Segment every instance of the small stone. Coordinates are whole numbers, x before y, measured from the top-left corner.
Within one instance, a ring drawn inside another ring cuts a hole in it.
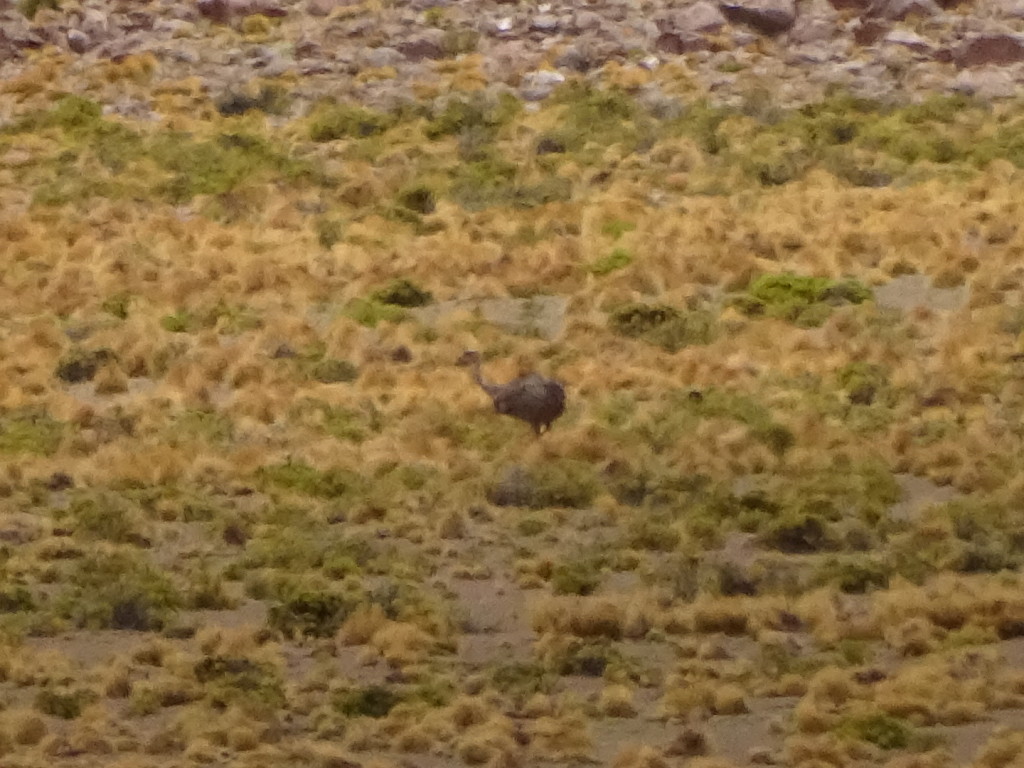
[[[883,42],[889,44],[898,45],[919,53],[925,53],[930,52],[933,48],[932,43],[925,38],[909,30],[901,29],[891,31],[884,36]]]
[[[710,49],[711,45],[706,39],[700,36],[683,34],[674,32],[668,32],[660,34],[655,41],[655,49],[661,52],[674,55],[680,55],[697,51],[705,51]]]
[[[559,21],[557,17],[551,14],[540,14],[532,19],[530,26],[531,30],[548,33],[556,31],[559,25]]]
[[[658,28],[662,31],[693,35],[697,34],[718,33],[725,25],[727,21],[720,9],[709,2],[702,0],[684,8],[661,17],[656,21]]]
[[[592,11],[582,10],[575,13],[573,19],[573,28],[579,32],[598,30],[602,24],[602,19],[600,15]]]
[[[66,37],[69,49],[76,53],[82,54],[87,51],[90,46],[90,41],[88,36],[84,33],[76,29],[68,30]]]
[[[540,101],[550,96],[554,89],[565,81],[565,76],[558,72],[547,70],[541,70],[527,73],[522,79],[521,94],[525,101]]]
[[[727,19],[732,22],[749,26],[761,34],[771,36],[780,34],[792,28],[796,20],[796,9],[794,0],[734,0],[733,2],[723,3],[721,9]]]
[[[363,60],[366,66],[374,68],[380,68],[397,65],[405,58],[399,51],[394,48],[385,46],[369,49],[364,53]]]
[[[444,32],[440,30],[434,30],[430,33],[425,33],[409,39],[398,44],[397,49],[403,56],[412,61],[420,61],[425,59],[438,60],[446,57],[443,44]]]
[[[232,11],[231,4],[226,0],[197,0],[196,6],[202,16],[217,23],[226,24],[230,19]]]
[[[853,31],[853,36],[854,40],[858,45],[865,46],[869,46],[873,45],[883,38],[889,29],[889,25],[882,21],[875,19],[864,19]]]
[[[822,42],[830,40],[836,32],[836,26],[834,22],[820,18],[800,17],[790,31],[789,38],[793,43],[804,44]]]
[[[930,17],[942,13],[941,9],[934,0],[882,0],[871,7],[871,12],[886,19],[896,21],[902,21],[912,16]]]
[[[957,75],[952,85],[954,91],[977,97],[984,100],[988,100],[1013,97],[1018,92],[1018,86],[1010,72],[993,66],[988,66],[977,69],[963,69]]]

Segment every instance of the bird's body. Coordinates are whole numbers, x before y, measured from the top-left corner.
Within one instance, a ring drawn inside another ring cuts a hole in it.
[[[471,350],[464,353],[459,360],[459,364],[471,366],[473,377],[477,384],[491,397],[496,411],[526,421],[538,435],[544,430],[550,428],[551,423],[563,413],[565,408],[565,389],[559,382],[534,373],[519,377],[504,384],[495,384],[484,379],[481,372],[479,353]]]

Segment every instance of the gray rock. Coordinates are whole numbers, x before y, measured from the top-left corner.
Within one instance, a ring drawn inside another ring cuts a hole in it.
[[[1018,19],[1024,19],[1024,0],[997,0],[994,4],[994,9],[998,15],[1009,18]]]
[[[592,11],[582,10],[575,13],[573,19],[573,28],[578,32],[590,31],[599,29],[602,25],[602,16]]]
[[[72,29],[67,31],[67,40],[68,48],[72,51],[79,54],[85,53],[91,46],[90,38],[83,32],[76,29]]]
[[[565,76],[558,72],[547,70],[538,70],[527,74],[523,77],[520,89],[520,96],[527,101],[540,101],[545,99],[560,85],[566,80]]]
[[[362,57],[364,65],[375,68],[380,68],[390,66],[395,66],[405,59],[402,53],[394,48],[385,46],[371,48],[365,51]]]
[[[335,8],[357,5],[360,0],[309,0],[306,5],[306,10],[310,15],[322,17],[329,15]]]
[[[883,37],[883,42],[887,44],[901,46],[918,53],[930,53],[934,48],[934,44],[927,39],[909,30],[903,29],[897,29],[889,32]]]
[[[530,29],[536,31],[547,33],[556,32],[559,26],[559,22],[558,18],[552,14],[541,14],[534,17],[530,23]]]
[[[987,100],[1014,97],[1019,92],[1019,86],[1010,73],[1002,69],[994,67],[987,67],[979,69],[964,69],[958,73],[951,86],[954,91]]]
[[[734,23],[747,25],[761,34],[772,36],[783,33],[792,28],[796,20],[796,11],[795,0],[734,0],[720,4],[721,9],[727,19]]]
[[[663,32],[673,32],[685,35],[693,35],[715,33],[721,30],[727,22],[726,18],[717,6],[703,0],[697,2],[682,9],[665,14],[656,19],[658,29]]]
[[[878,0],[871,8],[871,13],[892,21],[902,21],[912,16],[930,17],[940,14],[942,10],[935,0]]]
[[[694,52],[710,50],[712,44],[707,39],[699,35],[690,35],[674,32],[665,32],[657,37],[654,44],[657,51],[669,54],[678,55]]]
[[[413,61],[420,61],[424,59],[430,59],[435,60],[445,58],[446,55],[444,45],[445,34],[443,30],[433,28],[397,44],[397,50],[406,58]]]
[[[789,40],[798,44],[818,43],[829,40],[836,34],[837,28],[833,21],[826,19],[800,16],[789,33]]]

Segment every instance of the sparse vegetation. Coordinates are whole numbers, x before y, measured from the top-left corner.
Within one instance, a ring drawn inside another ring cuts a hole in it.
[[[435,761],[498,766],[610,762],[623,767],[722,762],[722,734],[772,712],[750,764],[944,766],[964,732],[980,738],[974,762],[988,767],[1019,762],[1024,742],[990,727],[1024,709],[1024,684],[1012,658],[1024,630],[1020,268],[1024,112],[1015,101],[986,104],[963,95],[884,105],[840,93],[793,109],[766,86],[727,106],[703,99],[679,61],[631,49],[595,63],[587,50],[554,46],[540,65],[568,75],[550,97],[533,99],[529,75],[493,90],[486,47],[455,5],[422,10],[426,34],[412,49],[381,37],[391,3],[339,5],[316,33],[369,35],[378,67],[345,55],[332,60],[333,99],[304,70],[311,47],[282,35],[298,18],[248,14],[223,24],[192,16],[166,26],[170,41],[223,37],[262,78],[242,87],[177,76],[166,52],[80,55],[49,45],[53,33],[96,23],[69,3],[20,1],[34,37],[20,38],[0,93],[0,457],[0,760],[27,767],[54,761],[339,766]],[[541,437],[498,415],[455,361],[465,349],[485,350],[487,370],[504,383],[531,369],[558,375],[568,393],[563,414]],[[741,84],[759,73],[763,45],[734,50],[724,32],[707,59]],[[382,80],[406,100],[360,100]],[[408,84],[403,67],[419,56],[426,79]]]

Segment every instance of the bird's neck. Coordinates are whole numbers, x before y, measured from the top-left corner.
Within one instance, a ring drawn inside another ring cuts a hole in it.
[[[474,381],[485,391],[489,393],[493,393],[495,389],[495,385],[484,378],[482,374],[480,361],[478,360],[474,362],[471,370]]]

